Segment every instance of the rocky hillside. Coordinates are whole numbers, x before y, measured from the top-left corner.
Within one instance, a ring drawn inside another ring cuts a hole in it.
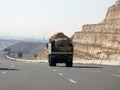
[[[41,50],[42,52],[44,45],[45,47],[45,43],[33,42],[21,42],[17,43],[6,48],[10,48],[12,52],[21,52],[25,54],[38,54]]]
[[[14,40],[10,40],[0,39],[0,50],[3,50],[7,47],[14,44],[18,43],[20,41]]]
[[[15,58],[25,59],[28,60],[32,60],[39,59],[38,54],[39,56],[39,52],[41,52],[45,46],[45,43],[35,42],[20,42],[18,43],[17,43],[6,48],[6,50],[10,50],[8,52],[8,56]]]
[[[88,25],[84,25],[81,32],[76,32],[73,36],[74,52],[74,59],[88,59],[86,60],[94,59],[98,59],[107,60],[105,59],[112,60],[120,60],[120,0],[118,0],[115,5],[111,6],[108,10],[105,18],[101,23],[97,24]]]

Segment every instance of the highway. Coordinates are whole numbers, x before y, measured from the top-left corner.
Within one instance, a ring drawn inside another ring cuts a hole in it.
[[[50,67],[49,68],[48,63],[30,63],[14,61],[10,60],[5,57],[5,53],[1,51],[0,54],[0,90],[120,90],[120,67],[112,66],[93,65],[73,64],[75,65],[71,68],[66,68],[64,64],[60,64],[56,66],[58,67]]]

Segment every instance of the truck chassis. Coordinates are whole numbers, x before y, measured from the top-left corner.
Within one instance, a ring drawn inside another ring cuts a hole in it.
[[[49,66],[56,66],[57,63],[65,63],[66,65],[66,67],[72,67],[73,65],[73,53],[71,52],[52,52],[52,53],[48,55],[48,58]]]

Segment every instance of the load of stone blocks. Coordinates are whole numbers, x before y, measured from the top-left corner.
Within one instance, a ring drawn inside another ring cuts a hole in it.
[[[66,40],[70,42],[72,40],[70,38],[66,36],[63,32],[59,32],[50,37],[49,42],[53,41]]]

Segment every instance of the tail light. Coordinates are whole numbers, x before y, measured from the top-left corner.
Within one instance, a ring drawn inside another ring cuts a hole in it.
[[[74,57],[71,55],[69,55],[68,58],[72,59]]]
[[[52,58],[55,58],[55,55],[51,55]]]

